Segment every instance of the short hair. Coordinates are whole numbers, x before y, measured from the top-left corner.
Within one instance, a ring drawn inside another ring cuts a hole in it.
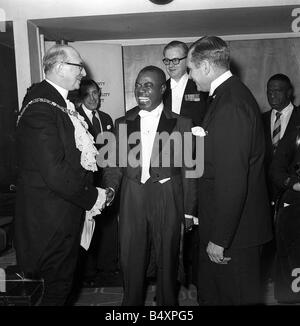
[[[46,52],[46,53],[43,58],[43,67],[45,74],[53,69],[53,68],[55,64],[56,63],[60,61],[66,61],[68,58],[68,49],[73,48],[67,45],[63,45],[57,44],[53,46]]]
[[[163,70],[156,66],[149,65],[151,66],[147,66],[140,70],[140,73],[139,71],[138,76],[143,73],[148,72],[153,72],[157,73],[160,79],[162,85],[166,83],[166,76]]]
[[[270,81],[277,80],[284,82],[289,87],[287,88],[292,89],[293,87],[289,78],[289,77],[283,74],[279,73],[280,74],[276,74],[270,77],[267,84],[269,84]]]
[[[188,52],[188,45],[187,47],[186,43],[179,41],[175,40],[170,42],[164,47],[163,52],[163,56],[165,56],[165,54],[168,49],[175,48],[179,47],[180,48],[183,50],[183,55],[186,56],[187,56]]]
[[[216,36],[204,36],[192,44],[189,50],[191,54],[192,62],[198,67],[201,61],[208,60],[216,66],[224,68],[229,69],[230,63],[230,51],[228,46],[226,42],[222,39]]]
[[[81,81],[79,90],[78,94],[81,101],[82,100],[88,95],[88,90],[91,86],[95,86],[98,91],[99,92],[100,92],[100,88],[98,84],[94,80],[86,78],[83,78]]]

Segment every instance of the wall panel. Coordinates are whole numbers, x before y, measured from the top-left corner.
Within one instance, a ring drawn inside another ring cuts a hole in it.
[[[295,104],[300,106],[300,38],[288,38],[286,39],[272,39],[258,40],[236,41],[228,41],[231,50],[232,64],[231,70],[240,77],[246,85],[250,88],[257,100],[262,111],[267,111],[269,108],[266,96],[266,84],[269,77],[276,73],[283,73],[289,76],[294,86]],[[161,68],[166,72],[162,61],[162,52],[164,44],[149,45],[127,46],[123,47],[124,73],[126,107],[126,111],[136,105],[133,92],[136,76],[140,69],[147,65],[156,65]]]

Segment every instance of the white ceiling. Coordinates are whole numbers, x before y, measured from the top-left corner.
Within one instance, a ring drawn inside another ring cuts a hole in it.
[[[290,15],[292,11],[296,6],[285,6],[234,8],[203,10],[193,10],[162,12],[103,15],[79,17],[70,17],[46,19],[36,19],[30,21],[40,28],[40,32],[45,35],[45,39],[54,41],[58,40],[77,41],[145,39],[197,37],[204,35],[239,35],[248,34],[287,33],[292,32],[291,27],[291,23],[294,18]]]

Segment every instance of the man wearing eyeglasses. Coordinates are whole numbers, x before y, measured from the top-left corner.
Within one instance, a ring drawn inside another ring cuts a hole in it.
[[[170,108],[173,112],[192,119],[195,126],[201,125],[206,109],[206,103],[207,93],[201,92],[198,91],[196,85],[193,80],[189,79],[187,71],[187,64],[186,60],[188,51],[188,47],[185,43],[175,40],[166,45],[163,51],[163,63],[165,64],[167,73],[170,77],[167,81],[167,87],[164,96],[164,104]]]
[[[40,305],[55,306],[60,306],[64,305],[70,292],[78,255],[81,234],[85,213],[92,215],[100,214],[105,202],[105,195],[101,189],[93,186],[93,171],[98,168],[93,158],[97,152],[92,143],[72,104],[67,100],[68,92],[79,88],[81,80],[86,74],[80,55],[74,48],[64,45],[55,45],[47,51],[43,60],[45,80],[33,86],[25,97],[18,121],[16,142],[19,173],[17,187],[15,223],[14,227],[15,235],[14,241],[16,250],[17,262],[25,278],[44,279],[44,292]]]
[[[189,78],[187,71],[187,60],[188,46],[183,42],[175,40],[167,44],[163,51],[163,63],[165,64],[167,73],[170,77],[166,83],[166,90],[163,98],[165,106],[178,114],[190,118],[195,126],[201,126],[206,110],[206,105],[207,93],[198,91],[196,85],[193,80]],[[192,282],[195,283],[197,267],[197,251],[198,242],[197,219],[188,218],[190,219],[186,219],[186,230],[190,230],[185,234],[183,254],[185,267],[188,283],[192,277]]]

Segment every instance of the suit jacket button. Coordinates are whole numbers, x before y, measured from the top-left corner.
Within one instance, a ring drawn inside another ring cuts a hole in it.
[[[84,186],[86,187],[83,189],[87,191],[88,190],[88,186]]]

